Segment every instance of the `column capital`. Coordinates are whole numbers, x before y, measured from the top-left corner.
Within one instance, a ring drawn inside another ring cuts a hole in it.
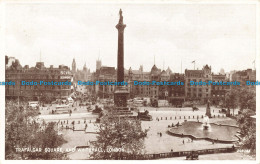
[[[115,27],[117,28],[119,32],[123,32],[126,26],[125,24],[118,23]]]

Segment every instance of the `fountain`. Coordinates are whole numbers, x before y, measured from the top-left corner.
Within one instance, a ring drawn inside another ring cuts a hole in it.
[[[211,140],[216,140],[216,138],[218,142],[229,143],[233,143],[238,141],[238,139],[236,136],[237,132],[239,129],[239,127],[227,125],[221,126],[215,123],[209,123],[209,118],[211,118],[210,104],[209,99],[207,104],[206,111],[206,112],[202,122],[196,121],[187,121],[182,124],[182,126],[178,127],[174,127],[168,130],[168,133],[174,136],[181,137],[189,137],[193,139],[200,139]]]
[[[203,125],[202,123],[203,130],[209,130],[211,126],[210,125],[209,121],[209,117],[206,115],[203,120]]]
[[[170,135],[176,136],[179,137],[189,137],[196,140],[196,139],[213,140],[218,140],[218,142],[229,143],[233,143],[238,141],[238,139],[236,136],[237,132],[239,129],[238,127],[226,125],[219,126],[218,124],[213,123],[209,123],[207,117],[204,122],[187,121],[187,122],[182,123],[182,126],[170,128],[168,131]]]

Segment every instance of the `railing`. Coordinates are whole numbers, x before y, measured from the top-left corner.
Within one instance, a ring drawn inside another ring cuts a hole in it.
[[[151,160],[155,159],[166,158],[181,157],[189,155],[195,152],[199,155],[211,154],[220,153],[228,153],[235,152],[237,148],[233,146],[231,147],[223,148],[207,149],[199,150],[187,151],[171,152],[163,153],[153,154],[135,155],[131,155],[123,157],[120,159],[129,160],[137,160],[135,159],[144,160]]]

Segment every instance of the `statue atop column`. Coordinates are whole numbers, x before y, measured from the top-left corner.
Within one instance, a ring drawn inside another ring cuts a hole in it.
[[[120,17],[119,22],[121,24],[123,24],[123,19],[122,12],[121,8],[119,12]]]

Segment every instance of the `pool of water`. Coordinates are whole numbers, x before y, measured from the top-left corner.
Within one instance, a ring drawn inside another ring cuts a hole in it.
[[[199,122],[184,122],[182,125],[177,128],[171,128],[169,131],[170,133],[175,134],[182,135],[180,134],[187,135],[191,135],[196,138],[198,139],[203,138],[207,138],[222,141],[237,141],[238,139],[235,135],[239,129],[238,127],[229,126],[212,124],[211,122],[210,126],[208,130],[203,130],[203,124]]]

